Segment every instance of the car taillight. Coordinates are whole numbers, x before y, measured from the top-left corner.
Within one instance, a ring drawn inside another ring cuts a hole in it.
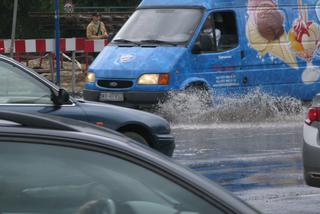
[[[313,107],[309,109],[308,113],[308,117],[305,121],[308,125],[312,125],[310,124],[315,121],[320,121],[320,108],[318,107]]]

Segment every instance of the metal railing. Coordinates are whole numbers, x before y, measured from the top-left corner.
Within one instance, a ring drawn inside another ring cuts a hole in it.
[[[74,12],[131,12],[135,10],[135,7],[74,7]]]

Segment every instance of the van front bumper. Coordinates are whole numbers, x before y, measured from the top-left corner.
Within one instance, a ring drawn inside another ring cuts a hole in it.
[[[122,106],[131,107],[149,107],[158,103],[162,101],[164,101],[167,96],[168,93],[164,91],[163,92],[155,91],[145,92],[147,91],[125,91],[127,92],[118,91],[113,93],[122,93],[124,98],[123,101],[101,101],[100,98],[100,94],[104,92],[111,92],[112,94],[112,91],[101,91],[84,89],[83,92],[83,97],[85,100],[92,101],[109,103]]]

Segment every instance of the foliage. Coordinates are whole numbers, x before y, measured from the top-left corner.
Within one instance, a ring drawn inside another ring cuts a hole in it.
[[[29,15],[30,12],[54,12],[54,0],[19,0],[17,23],[16,32],[16,38],[27,38],[46,37],[51,36],[44,33],[43,34],[39,27]],[[0,33],[0,38],[6,38],[6,39],[11,37],[12,22],[13,10],[13,0],[0,0],[0,26],[1,24]],[[141,0],[73,0],[73,4],[78,7],[92,7],[125,6],[136,6]],[[62,11],[63,4],[66,0],[60,0],[60,6]]]
[[[96,1],[90,0],[76,0],[78,1],[73,1],[76,6],[107,6],[131,6],[136,5],[141,1],[137,0],[100,0]]]

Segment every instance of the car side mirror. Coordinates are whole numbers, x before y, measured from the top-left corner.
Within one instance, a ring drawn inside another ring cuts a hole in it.
[[[58,96],[52,89],[51,92],[51,99],[55,105],[59,106],[64,104],[68,102],[70,99],[69,93],[65,90],[63,89],[59,89]]]

